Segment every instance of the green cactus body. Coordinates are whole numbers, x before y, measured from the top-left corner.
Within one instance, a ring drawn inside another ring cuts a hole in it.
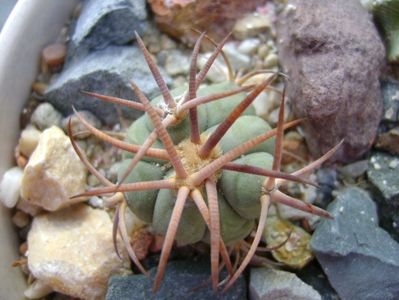
[[[246,237],[255,226],[255,220],[259,217],[260,205],[259,200],[261,193],[261,186],[266,177],[224,170],[218,174],[218,198],[220,213],[221,236],[226,244],[231,244]],[[137,216],[150,223],[155,233],[165,235],[176,199],[176,192],[168,190],[158,190],[155,191],[128,192],[125,196],[129,207]],[[254,108],[250,105],[226,133],[219,144],[218,151],[224,153],[249,140],[270,130],[270,126],[262,119],[256,116]],[[245,97],[247,93],[242,93],[202,105],[197,108],[199,127],[203,138],[211,134],[218,124],[225,120],[231,112]],[[204,221],[193,201],[188,200],[184,209],[175,239],[181,244],[191,244],[202,240],[209,241],[209,234]],[[144,181],[157,180],[174,176],[173,170],[169,165],[147,157],[145,161],[141,161],[131,173],[125,182],[130,183]],[[254,148],[240,158],[235,161],[244,164],[266,168],[270,168],[273,160],[274,139],[270,139]],[[131,143],[142,144],[154,128],[147,114],[145,114],[134,122],[128,130],[127,141]],[[178,124],[167,129],[174,143],[179,147],[183,141],[190,139],[190,122],[188,116]],[[234,83],[227,82],[199,88],[197,95],[202,96],[225,91],[237,87]],[[178,101],[187,89],[183,87],[171,91],[172,96]],[[129,164],[129,155],[126,156],[119,173],[120,179]],[[158,97],[151,101],[153,105],[158,105],[162,99]],[[152,146],[162,148],[162,143],[158,141]]]
[[[387,54],[389,62],[395,63],[399,63],[399,2],[395,0],[385,0],[381,1],[376,1],[372,4],[371,9],[376,21],[381,28],[385,36],[387,43]]]

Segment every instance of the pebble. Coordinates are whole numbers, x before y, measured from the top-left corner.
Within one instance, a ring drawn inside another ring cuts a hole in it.
[[[267,44],[261,44],[257,50],[257,55],[258,55],[260,59],[265,59],[268,54],[270,50]]]
[[[178,50],[170,50],[166,59],[165,66],[165,70],[168,74],[172,76],[181,75],[187,75],[189,71],[190,65],[190,57],[182,52]]]
[[[30,157],[37,145],[41,134],[41,131],[36,128],[36,127],[32,125],[28,125],[21,133],[18,144],[18,148],[20,152],[21,153],[26,157]]]
[[[255,53],[257,50],[261,42],[259,39],[255,38],[249,38],[251,39],[246,39],[241,42],[238,47],[238,51],[242,53],[247,55],[251,55]]]
[[[249,37],[253,37],[259,34],[267,32],[266,31],[271,29],[271,20],[267,16],[260,14],[256,13],[252,13],[245,16],[237,21],[233,29],[233,34],[236,39],[243,40]]]
[[[228,73],[227,68],[224,63],[218,60],[215,60],[215,61],[208,72],[206,78],[210,81],[214,83],[219,83],[227,80],[228,79],[227,75]],[[207,60],[211,55],[211,53],[205,53],[199,55],[198,63],[197,64],[198,68],[202,69],[204,67]]]
[[[318,292],[298,278],[295,274],[289,272],[271,269],[269,268],[252,268],[250,275],[250,282],[249,286],[250,300],[274,300],[278,299],[285,300],[321,300],[321,296]]]
[[[12,220],[13,224],[17,226],[18,228],[22,228],[28,225],[30,220],[30,219],[29,215],[22,211],[19,210],[13,215]]]
[[[72,114],[62,120],[62,127],[64,131],[68,133],[68,124],[70,119],[71,121],[71,128],[73,133],[81,133],[75,137],[78,139],[84,139],[90,136],[91,134],[84,125],[80,122],[78,118],[75,114]],[[94,114],[89,111],[85,110],[80,110],[82,111],[78,111],[79,115],[92,125],[97,128],[101,128],[101,122]]]
[[[399,127],[396,127],[391,129],[387,132],[379,134],[376,141],[375,148],[383,150],[388,152],[394,155],[399,155]]]
[[[56,110],[50,103],[45,102],[41,104],[37,107],[33,113],[31,118],[31,122],[37,126],[40,130],[43,130],[51,127],[52,126],[56,126],[60,127],[61,123],[62,117],[61,113]]]
[[[383,95],[384,111],[383,120],[389,122],[395,122],[399,121],[399,81],[390,78],[388,79],[382,80],[381,85],[382,97]]]
[[[339,171],[344,175],[353,179],[354,179],[366,173],[368,169],[368,160],[362,160],[349,164],[345,165],[339,168]]]
[[[246,69],[248,69],[250,64],[251,60],[249,56],[238,51],[238,49],[235,42],[230,42],[226,43],[223,49],[223,50],[228,57],[230,61],[230,62],[235,70]]]
[[[386,204],[391,204],[395,205],[399,203],[399,178],[397,169],[391,166],[395,166],[399,160],[399,156],[394,156],[386,153],[380,152],[376,152],[370,157],[369,162],[369,168],[367,173],[369,181],[380,191],[383,197]]]
[[[119,122],[119,115],[115,105],[98,100],[81,93],[83,87],[87,91],[133,100],[137,99],[131,88],[130,83],[132,79],[150,99],[154,96],[159,94],[159,89],[146,63],[140,50],[134,46],[110,46],[105,49],[94,52],[83,59],[73,64],[68,65],[58,77],[51,83],[44,96],[46,100],[50,102],[61,112],[65,115],[72,114],[72,105],[78,110],[88,110],[109,126]],[[119,106],[123,116],[131,118],[136,118],[140,116],[142,112]],[[167,84],[171,84],[171,79],[161,67],[161,73]]]
[[[16,208],[21,211],[29,215],[34,216],[35,216],[42,211],[42,208],[38,206],[32,204],[25,200],[21,198],[20,198],[17,204]]]
[[[399,294],[399,279],[397,275],[399,271],[399,244],[392,239],[389,234],[378,226],[377,208],[374,202],[366,192],[356,187],[348,187],[340,192],[335,200],[328,206],[328,210],[334,218],[330,220],[323,220],[314,232],[311,242],[311,247],[334,289],[336,290],[341,299],[396,299]]]
[[[73,297],[85,299],[102,299],[106,292],[107,282],[110,274],[122,270],[123,262],[118,258],[113,248],[112,235],[112,222],[108,214],[104,210],[93,209],[88,206],[81,204],[53,213],[41,214],[34,219],[28,237],[28,266],[33,276],[56,291]]]
[[[146,0],[108,0],[102,1],[90,0],[84,2],[76,26],[72,35],[68,57],[82,56],[89,52],[96,50],[103,49],[110,45],[123,45],[128,43],[135,39],[135,30],[140,35],[146,31],[148,23],[147,20]]]
[[[186,260],[172,261],[168,263],[164,277],[158,292],[154,294],[152,291],[152,285],[156,272],[156,268],[151,269],[149,278],[143,275],[119,276],[114,276],[110,278],[106,300],[132,300],[151,299],[156,300],[171,299],[190,300],[195,299],[236,300],[247,299],[246,282],[243,276],[240,277],[231,289],[224,293],[215,294],[212,288],[209,280],[210,276],[209,258],[193,258]],[[219,278],[224,278],[226,274],[224,271]]]
[[[23,170],[18,167],[13,167],[5,172],[1,181],[0,186],[0,200],[6,207],[11,208],[16,205],[19,198],[21,185],[23,174]]]
[[[264,64],[265,68],[272,68],[278,66],[279,60],[279,59],[278,55],[274,53],[271,53],[267,55],[264,60]]]
[[[67,52],[67,48],[65,44],[61,43],[57,43],[46,46],[42,51],[42,59],[44,63],[48,65],[51,69],[58,69],[63,65]]]
[[[60,128],[53,126],[42,133],[37,147],[30,157],[28,164],[24,169],[21,187],[21,196],[30,203],[51,211],[59,209],[81,200],[77,199],[70,199],[71,196],[81,193],[85,191],[87,171],[82,163],[73,149],[69,139]]]
[[[311,235],[301,228],[291,223],[276,216],[268,217],[263,235],[266,241],[268,247],[274,247],[283,243],[285,243],[280,247],[271,251],[273,256],[277,261],[281,262],[290,267],[299,269],[302,268],[314,258],[309,246]]]

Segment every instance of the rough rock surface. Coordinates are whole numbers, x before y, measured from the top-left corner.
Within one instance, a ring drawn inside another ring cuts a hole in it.
[[[342,299],[399,299],[399,279],[397,275],[399,271],[399,244],[392,239],[387,232],[378,227],[378,218],[375,204],[365,191],[354,187],[346,189],[339,194],[334,202],[329,205],[328,211],[334,216],[334,220],[324,220],[314,232],[311,244],[318,260],[332,285]]]
[[[33,276],[57,291],[73,297],[84,299],[102,299],[106,293],[107,281],[110,274],[122,269],[122,263],[114,251],[112,239],[112,222],[106,211],[93,209],[85,205],[78,205],[53,213],[42,214],[34,218],[28,237],[28,266]]]
[[[240,0],[228,1],[200,0],[172,0],[168,1],[160,0],[148,0],[149,3],[156,20],[158,27],[163,31],[175,38],[188,39],[195,41],[198,35],[193,33],[189,28],[194,28],[202,31],[206,31],[208,35],[218,40],[222,38],[231,31],[237,19],[238,19],[246,13],[255,11],[257,6],[261,6],[265,4],[265,0],[256,0],[238,1]]]
[[[70,65],[55,81],[51,83],[45,94],[45,99],[51,103],[65,115],[72,114],[72,105],[78,110],[88,110],[107,124],[115,124],[118,120],[118,114],[115,105],[98,100],[82,94],[81,91],[89,91],[107,95],[135,100],[136,98],[130,86],[132,78],[149,98],[160,93],[141,52],[138,48],[130,46],[111,46],[103,50],[94,52],[80,61]],[[131,109],[120,108],[130,117],[137,117],[142,113]],[[162,73],[167,83],[170,83],[170,79],[163,70]]]
[[[374,152],[369,159],[369,167],[367,173],[368,178],[371,183],[376,188],[375,196],[379,201],[379,207],[380,225],[384,228],[399,242],[399,161],[399,156],[395,156],[382,152]]]
[[[134,31],[137,31],[140,35],[145,32],[147,25],[147,16],[145,0],[108,0],[102,1],[90,0],[84,2],[81,12],[71,39],[69,56],[76,55],[76,52],[87,52],[91,50],[97,50],[102,49],[109,45],[122,45],[132,41],[135,37]]]
[[[381,82],[381,86],[383,98],[384,106],[384,113],[383,120],[390,122],[395,122],[399,121],[399,81],[392,79],[386,79]]]
[[[288,272],[266,268],[256,268],[251,270],[249,291],[251,300],[270,300],[281,299],[304,300],[321,300],[319,293],[299,279],[295,274]]]
[[[113,276],[110,280],[106,300],[132,300],[151,299],[155,300],[159,299],[177,299],[181,300],[204,299],[219,299],[238,300],[247,299],[246,283],[244,278],[241,276],[232,288],[228,292],[217,295],[213,292],[210,282],[210,276],[209,259],[201,259],[197,260],[192,259],[184,261],[172,261],[168,263],[164,279],[158,292],[153,294],[152,289],[152,285],[156,272],[156,268],[150,270],[150,279],[143,275],[121,276]],[[221,278],[227,274],[222,274]]]
[[[296,115],[307,117],[309,121],[304,125],[305,133],[309,149],[314,156],[321,156],[345,137],[345,142],[333,159],[337,161],[350,161],[364,154],[372,144],[382,115],[382,103],[378,80],[384,59],[384,47],[370,16],[357,0],[311,0],[307,1],[289,0],[287,7],[279,17],[277,27],[279,51],[283,67],[290,77],[289,94]]]
[[[86,187],[86,180],[87,172],[85,167],[75,152],[69,139],[62,130],[55,126],[45,130],[41,135],[38,145],[32,154],[27,165],[24,170],[21,186],[21,196],[30,203],[41,207],[47,210],[53,211],[69,205],[79,200],[70,199],[71,196],[84,192]]]

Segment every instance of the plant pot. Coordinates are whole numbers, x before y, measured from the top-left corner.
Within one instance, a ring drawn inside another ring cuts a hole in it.
[[[55,39],[78,1],[26,0],[19,0],[1,31],[0,38],[0,132],[1,139],[0,152],[0,179],[8,168],[14,165],[13,158],[13,150],[16,144],[19,133],[19,117],[21,110],[29,95],[31,84],[34,80],[38,71],[41,49]],[[17,299],[23,299],[23,292],[26,286],[25,279],[19,269],[11,266],[12,261],[18,258],[18,244],[17,235],[11,223],[9,211],[0,204],[0,299],[12,300]]]

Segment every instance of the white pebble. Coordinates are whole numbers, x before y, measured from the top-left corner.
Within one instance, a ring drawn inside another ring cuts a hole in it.
[[[19,150],[24,156],[28,157],[32,154],[36,147],[38,143],[40,137],[41,131],[39,131],[36,127],[32,125],[28,125],[21,133],[20,139],[18,144]]]
[[[395,159],[396,160],[392,160],[389,164],[389,168],[394,169],[399,165],[399,160]]]
[[[247,39],[241,42],[239,46],[238,47],[238,51],[244,54],[252,54],[256,51],[260,44],[260,40],[255,38],[250,38],[252,39]]]
[[[11,208],[15,206],[19,198],[23,172],[19,167],[14,167],[5,172],[5,173],[0,184],[0,199],[5,206]]]

